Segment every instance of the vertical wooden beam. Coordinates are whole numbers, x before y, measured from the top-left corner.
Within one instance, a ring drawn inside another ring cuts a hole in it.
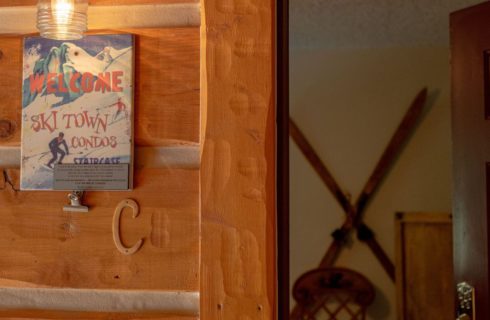
[[[274,0],[206,0],[201,2],[202,10],[202,92],[201,107],[203,111],[202,122],[201,215],[202,220],[201,267],[201,319],[206,320],[233,319],[274,319],[276,315],[276,253],[275,134],[274,41],[275,5]]]

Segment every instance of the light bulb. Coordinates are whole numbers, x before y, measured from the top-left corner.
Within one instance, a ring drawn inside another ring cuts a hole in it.
[[[69,23],[73,13],[74,9],[74,1],[66,0],[51,0],[52,15],[56,22],[59,26],[65,26]]]
[[[41,35],[46,38],[61,40],[69,40],[80,39],[87,28],[87,18],[88,0],[38,0],[38,16],[37,25]]]

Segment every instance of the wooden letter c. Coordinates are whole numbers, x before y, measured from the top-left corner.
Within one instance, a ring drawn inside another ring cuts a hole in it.
[[[113,221],[113,227],[112,225],[113,233],[113,239],[117,249],[124,255],[132,255],[138,251],[141,247],[143,243],[143,239],[140,239],[136,244],[129,248],[123,245],[120,236],[120,219],[122,212],[124,208],[129,207],[133,209],[133,218],[136,218],[139,214],[139,207],[135,200],[127,199],[120,202],[117,206],[114,214]]]

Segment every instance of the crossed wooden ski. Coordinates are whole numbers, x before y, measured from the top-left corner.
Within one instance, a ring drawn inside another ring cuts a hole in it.
[[[321,262],[319,267],[328,267],[333,266],[339,255],[345,243],[347,237],[352,230],[356,229],[359,240],[365,242],[381,264],[384,269],[392,280],[395,281],[395,269],[394,265],[376,239],[373,232],[366,224],[362,222],[363,214],[371,198],[376,191],[394,163],[420,119],[424,108],[427,97],[427,88],[423,88],[418,94],[414,100],[378,162],[373,172],[364,187],[355,204],[352,204],[350,200],[341,189],[329,171],[292,119],[290,119],[290,135],[343,209],[346,215],[346,219],[342,226],[331,234],[334,240],[328,249]]]

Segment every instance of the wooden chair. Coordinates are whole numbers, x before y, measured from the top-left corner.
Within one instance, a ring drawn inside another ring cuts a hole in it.
[[[299,278],[296,282],[293,289],[293,296],[297,303],[297,307],[293,311],[291,315],[291,320],[362,320],[366,319],[366,311],[368,307],[373,301],[375,297],[375,290],[371,283],[362,275],[352,270],[341,268],[321,268],[310,271]]]

